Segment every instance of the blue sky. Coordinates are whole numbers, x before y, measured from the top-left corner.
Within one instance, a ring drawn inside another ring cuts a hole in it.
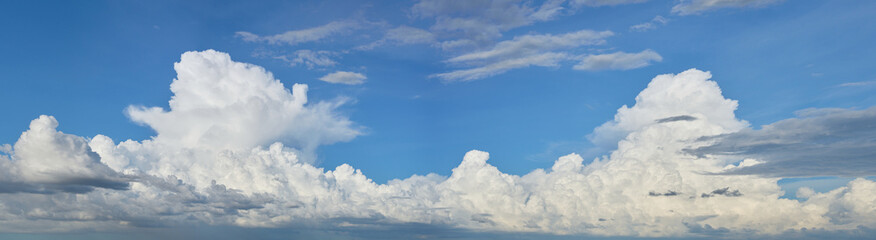
[[[559,2],[562,9],[540,18],[535,12],[548,4],[544,1],[491,3],[473,8],[436,7],[419,1],[376,2],[356,1],[209,1],[87,2],[48,1],[4,3],[0,11],[0,24],[6,34],[0,35],[0,102],[6,102],[0,122],[0,144],[15,145],[30,121],[44,114],[58,119],[60,131],[90,140],[99,134],[111,137],[115,145],[125,140],[144,141],[162,132],[150,120],[134,121],[128,106],[170,107],[168,102],[174,94],[168,87],[177,76],[174,66],[185,52],[213,49],[229,55],[233,61],[262,66],[289,89],[296,83],[307,84],[309,101],[344,102],[330,113],[350,121],[358,133],[327,140],[315,148],[311,164],[330,170],[347,163],[378,184],[417,175],[450,176],[469,149],[490,152],[490,164],[506,174],[523,176],[537,169],[551,169],[558,157],[577,152],[587,165],[595,158],[610,154],[618,145],[606,147],[590,142],[594,129],[617,118],[618,108],[637,105],[636,97],[659,74],[678,74],[692,68],[710,72],[724,98],[737,100],[736,119],[748,121],[751,130],[798,116],[799,110],[830,107],[859,112],[876,105],[876,25],[876,1],[712,1],[620,1],[610,5],[603,1]],[[872,154],[864,152],[863,173],[828,172],[820,176],[787,174],[778,176],[792,199],[801,185],[823,192],[843,186],[856,177],[874,176]],[[444,74],[505,64],[512,60],[529,61],[522,66],[471,77],[454,78]],[[340,71],[361,76],[349,84],[325,81],[329,75]],[[863,134],[841,141],[872,141],[873,126],[864,126]],[[284,139],[299,140],[300,136],[275,139],[293,148],[307,150]],[[500,6],[528,8],[520,17]],[[574,32],[589,36],[590,41],[571,39]],[[483,57],[492,50],[506,55]],[[545,61],[525,58],[552,55]],[[294,31],[298,39],[280,36]],[[528,37],[536,40],[514,48]],[[743,157],[767,156],[757,151]],[[587,66],[587,58],[602,63]],[[294,59],[307,53],[316,58]],[[392,38],[397,29],[402,37]]]

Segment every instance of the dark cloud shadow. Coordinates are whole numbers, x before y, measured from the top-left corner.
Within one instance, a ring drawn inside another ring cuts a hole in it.
[[[689,115],[678,115],[680,116],[676,116],[664,118],[656,120],[657,123],[663,123],[681,121],[692,121],[697,120],[697,118]]]
[[[97,188],[102,188],[116,190],[128,190],[130,187],[130,179],[124,178],[111,179],[101,178],[69,178],[53,183],[36,183],[28,182],[6,181],[0,181],[0,194],[7,193],[28,193],[41,194],[72,193],[83,194],[93,191]]]
[[[847,177],[876,176],[876,106],[863,110],[839,109],[809,109],[796,112],[799,117],[782,120],[765,126],[758,130],[748,129],[733,133],[702,138],[697,141],[712,143],[707,146],[684,150],[688,153],[699,156],[712,155],[722,155],[743,158],[754,158],[764,163],[730,170],[717,174],[742,175],[750,174],[778,177],[840,176]]]

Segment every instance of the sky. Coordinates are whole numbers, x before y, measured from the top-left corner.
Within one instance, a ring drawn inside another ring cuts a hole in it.
[[[61,235],[87,239],[133,237],[145,239],[234,238],[248,235],[266,239],[355,239],[712,238],[863,238],[876,233],[876,52],[876,2],[866,1],[699,0],[418,1],[91,1],[87,2],[39,1],[4,3],[0,14],[0,102],[5,102],[0,123],[0,239],[51,239]]]

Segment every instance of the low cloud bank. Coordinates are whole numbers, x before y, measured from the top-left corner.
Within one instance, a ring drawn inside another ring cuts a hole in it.
[[[307,102],[305,85],[293,85],[291,92],[261,67],[232,61],[227,54],[210,50],[185,53],[175,67],[179,74],[171,86],[170,109],[133,107],[128,112],[132,119],[156,130],[157,136],[150,140],[117,142],[102,134],[89,139],[59,132],[54,117],[40,116],[6,154],[0,154],[1,180],[16,184],[0,184],[0,232],[61,232],[86,230],[103,231],[147,227],[218,225],[289,228],[301,227],[358,231],[396,226],[436,226],[441,229],[616,236],[710,236],[717,235],[762,236],[804,232],[808,230],[845,232],[876,228],[876,182],[858,178],[842,188],[823,193],[808,191],[803,201],[784,199],[776,178],[754,174],[707,174],[719,172],[733,172],[759,162],[770,164],[771,159],[747,160],[709,154],[690,154],[690,150],[714,149],[715,144],[701,139],[734,139],[727,136],[749,132],[748,123],[735,117],[736,101],[724,98],[709,73],[694,69],[655,77],[637,97],[633,107],[622,106],[613,120],[597,128],[591,136],[594,142],[613,145],[617,149],[587,165],[579,155],[572,154],[559,158],[550,169],[538,169],[521,176],[504,173],[490,164],[490,154],[472,149],[448,177],[430,173],[378,184],[347,163],[332,169],[318,168],[301,157],[319,145],[350,140],[359,134],[354,123],[334,111],[342,102]],[[88,190],[65,190],[67,186],[83,186]]]

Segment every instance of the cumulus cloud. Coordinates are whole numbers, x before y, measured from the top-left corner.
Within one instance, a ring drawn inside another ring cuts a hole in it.
[[[557,66],[560,61],[571,59],[570,55],[564,52],[553,52],[557,50],[565,50],[583,46],[604,44],[606,38],[614,34],[609,31],[598,32],[589,30],[580,31],[557,35],[546,34],[540,35],[528,35],[518,36],[510,40],[500,42],[490,49],[464,54],[447,60],[448,63],[478,67],[473,68],[432,75],[447,81],[469,81],[491,76],[516,68],[532,66]]]
[[[620,141],[631,132],[642,127],[655,124],[655,120],[678,116],[689,116],[696,119],[685,124],[696,124],[700,121],[711,122],[731,131],[738,131],[748,126],[748,122],[735,120],[733,112],[738,106],[737,101],[724,98],[716,82],[708,80],[712,77],[709,72],[695,71],[686,71],[677,75],[659,75],[651,81],[646,89],[639,93],[636,99],[637,104],[631,107],[623,106],[619,109],[613,121],[607,122],[596,128],[588,138],[598,146],[602,146],[605,149],[614,149]],[[701,81],[688,81],[681,83],[673,80],[677,78],[688,78],[705,79]],[[675,107],[679,105],[685,105],[684,108]],[[691,89],[698,89],[692,92]]]
[[[280,34],[268,36],[261,36],[253,33],[241,31],[235,34],[246,42],[266,42],[272,44],[281,44],[296,45],[302,43],[318,41],[336,34],[344,33],[357,28],[361,26],[353,21],[335,21],[319,26],[305,29],[288,31]]]
[[[639,68],[647,66],[654,62],[658,62],[662,61],[662,56],[652,50],[648,49],[638,53],[617,52],[608,54],[588,55],[583,57],[581,61],[572,68],[578,70],[594,71],[603,70],[626,70]]]
[[[320,145],[349,140],[360,134],[349,120],[332,112],[343,102],[326,102],[308,103],[307,85],[293,84],[291,92],[269,72],[258,66],[232,61],[229,54],[209,50],[201,52],[187,52],[182,55],[180,62],[173,64],[178,75],[171,84],[173,96],[169,102],[170,110],[156,107],[130,106],[126,112],[133,121],[148,126],[156,131],[155,142],[172,146],[194,148],[249,148],[279,141],[289,145],[309,151]]]
[[[876,134],[876,106],[862,110],[836,109],[808,109],[797,112],[798,117],[787,119],[763,126],[759,129],[749,129],[727,134],[702,138],[701,141],[712,143],[710,145],[688,150],[688,152],[699,155],[725,155],[740,158],[756,158],[761,164],[728,170],[725,174],[755,174],[780,177],[834,176],[846,176],[850,177],[869,176],[876,174],[876,167],[873,163],[876,158],[876,142],[873,138]]]
[[[319,78],[319,80],[331,83],[351,85],[357,85],[362,84],[366,81],[366,76],[360,73],[341,71],[338,71],[331,73]]]
[[[0,179],[0,193],[19,192],[39,193],[70,192],[82,193],[91,191],[95,188],[103,188],[123,190],[129,187],[129,178],[118,173],[101,162],[97,154],[89,148],[88,143],[84,138],[64,133],[56,130],[58,123],[54,117],[43,115],[31,122],[29,130],[23,132],[11,151],[9,157],[0,155],[0,171],[3,175]]]
[[[311,131],[284,133],[264,141],[232,141],[225,138],[246,138],[236,134],[203,134],[195,127],[202,125],[261,131],[243,119],[224,120],[172,118],[192,132],[163,128],[153,121],[145,124],[155,127],[159,135],[152,140],[115,142],[107,136],[96,136],[86,145],[97,154],[84,159],[71,155],[77,164],[92,170],[59,170],[52,173],[92,176],[110,175],[117,171],[137,178],[127,191],[99,188],[89,192],[44,194],[0,193],[0,232],[62,232],[89,229],[101,231],[161,226],[229,225],[247,227],[305,227],[335,231],[371,229],[389,226],[436,226],[441,229],[463,228],[472,231],[529,232],[533,233],[679,237],[739,234],[754,236],[773,235],[804,228],[843,231],[876,226],[876,183],[865,179],[854,180],[845,187],[825,193],[808,193],[805,201],[782,199],[777,179],[751,175],[706,175],[732,166],[733,160],[708,156],[698,157],[683,151],[708,146],[697,138],[735,133],[748,125],[735,117],[736,101],[725,99],[709,73],[693,69],[681,73],[657,76],[636,98],[636,105],[621,107],[614,119],[594,131],[595,139],[616,139],[617,147],[610,154],[586,164],[577,153],[559,158],[550,169],[537,169],[523,176],[505,173],[491,164],[488,152],[470,150],[448,177],[435,174],[419,175],[378,184],[350,165],[343,164],[332,169],[322,169],[300,159],[300,152],[283,140],[334,134],[331,129],[294,118],[284,124],[309,127]],[[297,113],[315,107],[304,103],[301,87],[288,91],[260,67],[231,61],[226,54],[209,51],[186,53],[177,65],[178,77],[172,85],[171,111],[153,110],[164,114],[190,111],[235,113],[243,117],[253,113],[226,104],[242,101],[251,108],[282,112],[289,110],[267,104],[277,101],[297,107]],[[21,138],[9,159],[0,154],[0,164],[17,164],[18,145],[27,146],[28,138]],[[80,153],[85,151],[84,138],[73,137],[73,149]],[[40,118],[32,129],[54,129],[52,122]],[[194,134],[203,142],[186,143],[183,139]],[[50,152],[56,145],[38,144],[49,149],[37,149]],[[315,122],[338,121],[337,115],[327,114],[334,117]],[[213,101],[211,96],[221,96],[226,102]],[[235,98],[222,93],[239,94],[245,98]],[[28,181],[45,181],[41,175]],[[167,139],[177,133],[180,139]]]
[[[683,0],[672,8],[672,13],[680,15],[691,15],[722,8],[754,8],[763,7],[781,2],[784,0]]]

